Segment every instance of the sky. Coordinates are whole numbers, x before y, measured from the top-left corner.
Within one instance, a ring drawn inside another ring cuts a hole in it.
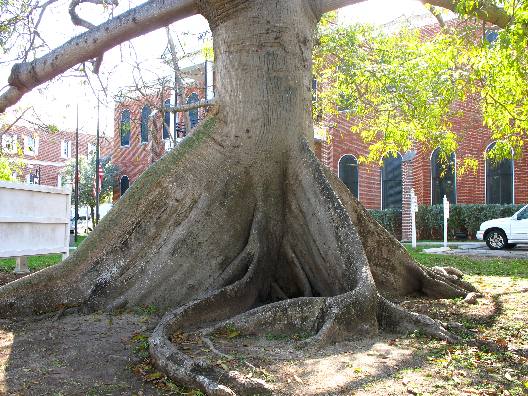
[[[165,30],[161,29],[120,45],[106,53],[100,75],[108,87],[106,95],[96,88],[100,86],[96,79],[92,79],[93,90],[85,79],[68,71],[68,76],[57,79],[27,94],[18,105],[6,112],[7,121],[13,120],[23,109],[31,106],[36,111],[30,110],[24,116],[41,124],[52,124],[63,130],[76,130],[76,109],[79,105],[79,131],[95,134],[97,122],[97,100],[94,90],[98,91],[100,107],[100,129],[102,134],[109,136],[113,134],[114,95],[122,88],[133,84],[135,74],[133,65],[137,60],[141,65],[143,78],[148,80],[169,71],[160,63],[160,58],[166,47],[167,40]],[[429,14],[418,0],[369,0],[339,10],[339,23],[347,24],[356,23],[385,24],[403,17],[413,17]],[[45,38],[50,48],[54,48],[76,34],[81,33],[85,29],[74,27],[70,22],[65,3],[60,1],[55,7],[50,7],[39,30]],[[170,25],[171,31],[176,41],[180,56],[200,50],[204,43],[198,36],[209,29],[207,22],[202,16],[194,16]],[[78,9],[79,14],[97,25],[110,16],[110,9],[103,13],[100,7],[90,4],[82,4]],[[113,15],[117,15],[141,3],[136,0],[121,0],[120,5],[113,10]],[[0,62],[0,88],[7,80],[11,65]],[[182,62],[182,66],[203,61],[201,56],[197,55]],[[56,29],[59,25],[67,28]]]

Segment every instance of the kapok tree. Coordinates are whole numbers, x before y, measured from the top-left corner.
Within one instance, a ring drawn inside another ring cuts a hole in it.
[[[461,297],[474,288],[448,271],[435,271],[416,264],[401,245],[373,220],[335,176],[321,165],[312,151],[313,130],[311,114],[312,34],[322,13],[356,1],[336,0],[152,0],[90,30],[35,61],[14,66],[8,90],[0,98],[2,111],[31,89],[84,60],[98,58],[106,50],[123,41],[199,12],[209,20],[214,42],[216,79],[216,108],[191,137],[144,172],[75,253],[62,263],[0,288],[0,317],[8,317],[66,309],[91,310],[113,310],[142,304],[155,305],[166,313],[150,339],[150,352],[156,364],[178,382],[198,387],[212,395],[266,392],[265,385],[193,360],[170,342],[169,336],[177,331],[209,333],[229,324],[244,333],[280,332],[313,334],[305,343],[317,345],[355,335],[369,336],[383,329],[406,332],[417,329],[445,339],[453,338],[441,325],[427,317],[408,312],[389,302],[390,297],[419,293],[434,298]]]

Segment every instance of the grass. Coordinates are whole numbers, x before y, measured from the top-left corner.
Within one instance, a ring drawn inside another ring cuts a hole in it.
[[[411,374],[405,375],[411,393],[427,395],[439,394],[446,395],[474,394],[481,395],[528,395],[528,302],[528,260],[496,258],[483,258],[427,254],[422,252],[424,246],[415,249],[406,247],[414,259],[426,266],[452,266],[463,271],[466,279],[475,285],[485,295],[474,305],[468,305],[460,299],[444,300],[411,299],[402,304],[407,308],[430,316],[444,323],[454,322],[462,324],[464,330],[457,331],[462,340],[453,344],[418,336],[400,339],[401,344],[414,348],[423,354],[425,362]],[[465,342],[466,339],[476,339],[484,342],[480,347]]]
[[[521,278],[528,278],[528,260],[524,259],[498,258],[481,258],[473,256],[460,256],[428,254],[422,251],[428,246],[420,246],[415,249],[408,247],[406,248],[414,259],[423,265],[428,267],[441,266],[452,266],[459,269],[469,276],[473,275],[510,277],[514,279]]]
[[[28,266],[31,271],[36,271],[58,263],[62,260],[62,254],[47,254],[49,255],[36,256],[32,256],[28,258]],[[15,267],[16,263],[15,258],[10,258],[6,259],[0,259],[0,271],[9,272],[13,271]],[[79,246],[86,237],[87,236],[79,236],[75,246]]]

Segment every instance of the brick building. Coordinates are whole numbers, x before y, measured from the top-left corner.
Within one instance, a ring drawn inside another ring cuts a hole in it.
[[[484,153],[492,147],[491,132],[484,126],[478,98],[471,97],[457,105],[461,115],[452,120],[453,130],[459,137],[459,145],[457,151],[451,157],[452,166],[448,166],[445,172],[440,171],[444,169],[437,155],[439,150],[416,147],[414,152],[400,153],[397,158],[386,158],[382,167],[377,164],[357,164],[357,158],[368,153],[368,147],[359,136],[350,132],[351,122],[341,115],[330,121],[335,126],[328,131],[330,136],[328,140],[316,140],[316,153],[322,162],[340,177],[358,199],[369,209],[385,209],[390,208],[403,209],[403,239],[408,239],[410,234],[409,194],[412,187],[417,195],[418,203],[423,205],[440,204],[445,193],[451,203],[462,204],[522,204],[528,202],[528,148],[519,160],[504,160],[498,165],[484,159]],[[462,158],[471,156],[478,160],[478,167],[475,173],[471,172],[461,175],[457,174],[456,170]]]
[[[154,93],[147,96],[140,95],[122,100],[116,104],[114,114],[113,163],[118,165],[120,171],[119,182],[114,190],[113,201],[117,200],[141,174],[145,169],[180,142],[196,125],[206,114],[205,107],[189,111],[190,126],[186,126],[181,113],[173,114],[163,109],[175,105],[174,90],[165,90],[161,93]],[[181,70],[186,82],[184,94],[188,105],[213,96],[212,71],[210,61]]]
[[[402,209],[402,232],[404,241],[410,239],[410,192],[413,188],[420,205],[441,204],[444,194],[452,204],[522,204],[528,202],[528,148],[519,160],[504,160],[499,164],[493,164],[483,156],[494,145],[490,130],[483,126],[483,119],[478,95],[473,95],[455,105],[455,112],[459,115],[451,120],[453,132],[458,136],[458,150],[451,156],[447,170],[438,158],[438,149],[417,146],[410,153],[401,153],[395,158],[385,158],[382,168],[377,164],[358,164],[358,157],[368,154],[368,145],[361,140],[360,136],[349,132],[354,119],[347,120],[343,113],[328,120],[328,125],[335,125],[328,130],[328,139],[316,139],[316,156],[342,180],[367,209],[385,209],[389,208]],[[470,156],[478,160],[478,167],[475,173],[457,174],[457,168],[463,159]],[[424,41],[435,35],[440,31],[439,24],[422,24],[419,28]],[[446,23],[457,30],[473,22],[469,21],[454,19]],[[485,31],[485,39],[492,43],[497,37],[496,31],[491,28]],[[483,26],[479,25],[475,32],[475,39],[482,39]],[[390,30],[396,28],[399,21],[386,26]]]
[[[0,132],[1,150],[2,154],[20,164],[16,178],[20,181],[29,183],[53,186],[61,185],[61,172],[71,158],[75,158],[76,146],[75,132],[59,131],[52,131],[41,129],[30,129],[26,127],[15,125],[6,132]],[[79,155],[89,156],[95,153],[96,145],[96,136],[91,134],[79,133]],[[109,155],[111,150],[110,140],[100,137],[100,150],[101,156]]]

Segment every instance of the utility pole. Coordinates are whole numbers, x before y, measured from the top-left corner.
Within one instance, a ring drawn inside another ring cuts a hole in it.
[[[96,211],[95,216],[96,220],[96,224],[98,224],[100,217],[99,213],[100,185],[100,173],[99,171],[100,163],[99,148],[100,150],[99,141],[100,128],[99,115],[99,98],[97,98],[97,117],[96,140],[96,150],[95,173],[96,181],[95,179],[96,191],[95,197],[96,199]]]
[[[75,160],[75,174],[74,178],[75,178],[74,182],[75,188],[75,203],[74,236],[74,241],[77,242],[78,238],[78,228],[79,206],[79,148],[79,113],[78,104],[77,102],[76,121],[76,141],[75,145],[76,149]]]

